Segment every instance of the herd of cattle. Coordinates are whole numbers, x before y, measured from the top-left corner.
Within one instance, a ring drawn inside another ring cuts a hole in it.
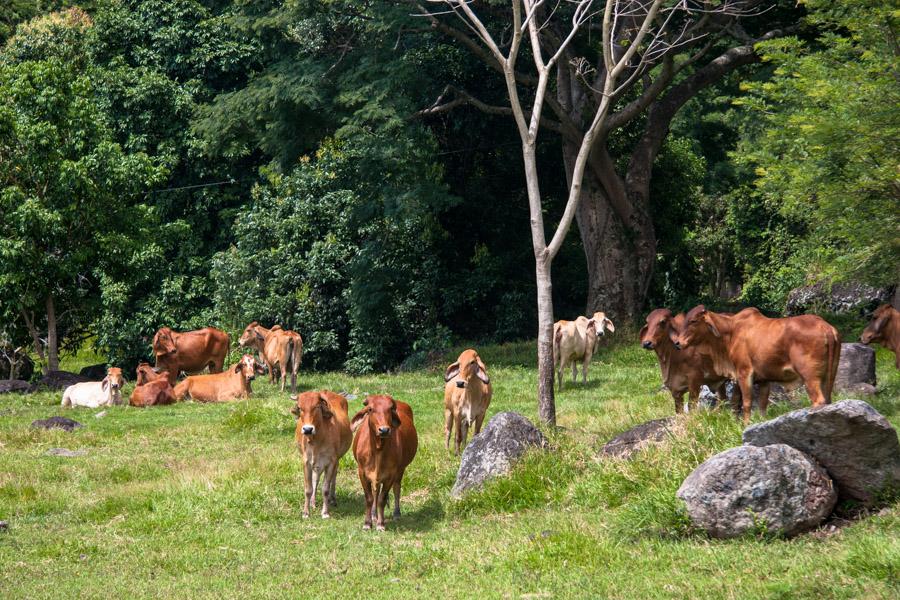
[[[765,417],[770,384],[805,385],[813,406],[830,403],[840,354],[840,336],[835,328],[816,315],[769,319],[752,307],[733,314],[711,312],[700,304],[685,314],[662,308],[651,311],[639,335],[642,348],[655,351],[664,383],[674,398],[676,413],[684,412],[684,393],[688,393],[688,409],[696,409],[702,384],[711,387],[723,401],[728,380],[734,381],[733,408],[742,410],[745,425],[749,420],[754,382],[759,386],[759,412]],[[297,418],[295,438],[304,465],[305,517],[314,509],[320,481],[322,489],[322,518],[329,518],[329,506],[335,504],[335,481],[339,459],[352,447],[367,505],[364,528],[384,529],[384,511],[390,490],[394,492],[394,517],[399,516],[400,489],[404,472],[416,454],[418,441],[411,406],[386,395],[369,395],[351,420],[346,397],[329,391],[309,391],[290,398],[296,402],[291,411]],[[260,361],[245,353],[233,367],[223,370],[231,342],[227,333],[211,327],[180,333],[166,327],[159,329],[152,341],[156,364],[140,363],[130,405],[140,407],[170,404],[187,398],[200,402],[225,402],[250,396],[250,382],[267,367],[272,383],[278,374],[283,392],[287,375],[291,374],[291,392],[296,391],[296,376],[302,357],[302,336],[279,326],[268,329],[254,321],[244,330],[238,345],[258,351]],[[492,398],[492,387],[485,363],[474,349],[467,349],[445,370],[445,444],[449,451],[452,433],[457,455],[466,443],[470,426],[478,435]],[[553,351],[560,391],[565,371],[570,364],[575,382],[579,361],[585,383],[588,366],[604,331],[615,332],[613,323],[602,311],[591,316],[554,324]],[[95,407],[122,403],[121,392],[125,382],[120,368],[111,367],[102,382],[79,383],[65,389],[61,405]],[[859,339],[865,344],[879,342],[894,352],[900,370],[900,313],[889,305],[879,307]],[[189,375],[176,384],[177,376],[206,370],[210,373]]]

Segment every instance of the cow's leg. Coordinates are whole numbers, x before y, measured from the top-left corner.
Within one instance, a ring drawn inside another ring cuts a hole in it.
[[[323,475],[322,504],[322,511],[321,515],[323,519],[330,518],[329,510],[330,496],[333,492],[333,474],[335,470],[335,465],[330,464],[325,467],[322,474]]]
[[[446,408],[445,409],[444,413],[445,415],[445,445],[447,450],[449,451],[450,445],[450,440],[453,429],[454,418],[451,410]]]
[[[303,518],[308,518],[309,515],[311,499],[314,492],[313,488],[312,479],[313,475],[312,470],[312,466],[304,461],[304,482],[305,500],[303,512]]]
[[[460,428],[458,432],[458,436],[459,440],[458,445],[457,452],[459,452],[461,448],[464,448],[467,442],[469,423],[468,417],[463,417],[460,421]]]
[[[753,377],[752,372],[748,373],[738,373],[738,384],[741,390],[742,402],[742,409],[743,423],[745,427],[749,424],[751,412],[753,393]]]
[[[401,516],[400,505],[401,486],[402,478],[402,473],[397,479],[393,485],[394,505],[393,515],[392,516],[394,520],[398,520]]]
[[[740,414],[742,405],[742,395],[741,391],[740,386],[735,383],[732,388],[732,395],[731,402],[732,412],[737,416]]]
[[[583,360],[582,365],[582,376],[583,384],[587,385],[587,377],[588,367],[590,363],[592,358],[590,354],[586,354]]]
[[[333,465],[332,465],[330,473],[329,498],[332,507],[337,507],[336,492],[336,480],[339,464],[339,459],[335,458]]]
[[[674,402],[675,410],[676,414],[682,414],[684,411],[683,404],[684,406],[683,400],[684,392],[675,392],[671,392]]]
[[[822,389],[820,378],[814,376],[804,378],[804,383],[807,389],[807,392],[813,407],[816,407],[824,405],[828,403]]]
[[[475,421],[475,430],[473,435],[477,435],[480,433],[483,421],[485,417],[484,413],[477,415]]]
[[[387,500],[387,496],[391,487],[384,483],[377,484],[375,499],[376,497],[376,504],[375,508],[377,511],[376,530],[384,532],[385,528],[384,511]]]
[[[561,356],[558,368],[558,391],[562,391],[564,386],[564,379],[563,377],[566,367],[565,361]]]
[[[574,360],[571,364],[573,376],[573,384],[577,384],[577,364]]]
[[[700,389],[701,385],[699,381],[688,381],[688,412],[693,413],[697,411],[699,400]]]
[[[455,454],[459,454],[462,441],[463,430],[462,419],[460,414],[454,414],[454,424],[456,429],[455,440]]]
[[[762,418],[766,418],[768,403],[769,403],[770,385],[768,382],[761,382],[759,386],[759,394],[758,398],[759,412]]]
[[[360,467],[358,471],[359,478],[363,489],[365,500],[365,518],[363,528],[365,530],[371,529],[372,525],[372,520],[374,500],[374,496],[371,482],[368,479]]]
[[[322,470],[317,468],[313,469],[312,481],[311,510],[315,510],[319,484],[322,476]]]
[[[296,367],[292,367],[291,376],[291,393],[294,394],[296,393],[296,382],[297,374]]]

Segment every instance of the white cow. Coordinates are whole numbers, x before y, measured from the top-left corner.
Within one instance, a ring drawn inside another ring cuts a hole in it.
[[[73,407],[78,406],[92,408],[122,404],[121,390],[124,385],[125,381],[120,368],[113,367],[108,369],[107,376],[100,382],[86,382],[74,384],[66,388],[63,394],[61,407]]]
[[[600,337],[604,335],[605,329],[614,332],[615,328],[611,320],[602,312],[595,312],[591,319],[581,315],[574,321],[561,320],[555,323],[553,343],[554,365],[558,375],[558,389],[563,390],[563,375],[568,365],[572,364],[573,382],[577,382],[577,360],[582,363],[583,384],[587,382],[587,371],[593,355],[597,348]]]

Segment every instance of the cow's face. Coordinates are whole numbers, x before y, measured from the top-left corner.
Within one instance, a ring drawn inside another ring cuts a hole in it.
[[[698,305],[689,311],[685,317],[685,321],[684,326],[674,341],[676,348],[681,349],[685,348],[708,339],[711,335],[719,338],[720,334],[710,319],[709,314],[703,305]]]
[[[868,344],[884,340],[884,333],[893,315],[892,307],[888,304],[884,304],[875,311],[872,318],[865,328],[860,337],[860,341],[864,344]]]
[[[486,373],[486,367],[475,350],[469,349],[460,354],[457,361],[448,366],[445,372],[445,383],[461,375],[462,379],[470,380],[476,377],[486,384],[490,382],[489,378]],[[460,387],[465,387],[465,383],[461,381],[456,383]],[[463,383],[463,385],[458,384]]]
[[[605,329],[611,332],[615,332],[615,327],[611,320],[606,316],[604,312],[595,312],[591,319],[593,322],[595,331],[599,337],[600,336],[604,335]]]
[[[665,308],[660,308],[653,311],[647,316],[645,325],[640,332],[640,339],[641,347],[648,350],[651,350],[665,343],[669,340],[670,331],[670,325],[674,317],[671,311]]]
[[[258,322],[254,321],[247,326],[238,341],[239,345],[242,347],[250,346],[257,347],[264,339],[261,333],[258,329]]]
[[[323,421],[330,420],[333,416],[326,399],[324,395],[319,392],[313,391],[305,392],[296,397],[296,405],[290,410],[298,419],[298,426],[301,432],[304,436],[311,437],[315,435],[321,428]]]
[[[386,395],[373,395],[367,397],[363,402],[364,408],[355,415],[351,422],[351,428],[355,431],[361,426],[369,426],[369,432],[375,442],[375,447],[380,450],[384,440],[390,436],[393,430],[400,426],[400,422],[394,399]]]
[[[157,368],[153,367],[147,362],[142,362],[137,366],[136,373],[136,385],[143,385],[147,383],[168,377],[168,371],[162,371]]]
[[[240,374],[249,381],[252,381],[255,377],[257,369],[257,365],[255,360],[250,354],[245,354],[235,366],[233,371]]]
[[[103,390],[111,389],[113,393],[117,393],[124,386],[125,381],[120,368],[112,367],[108,369],[106,377],[101,381]]]
[[[174,339],[173,331],[169,327],[164,327],[159,330],[154,337],[152,345],[155,354],[158,357],[176,353],[177,349]]]

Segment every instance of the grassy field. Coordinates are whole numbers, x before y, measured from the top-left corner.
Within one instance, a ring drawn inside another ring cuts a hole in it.
[[[257,378],[251,400],[223,405],[182,404],[152,409],[110,408],[101,419],[93,409],[60,410],[60,393],[0,396],[0,520],[9,521],[8,531],[0,533],[0,598],[117,597],[617,598],[897,598],[900,593],[900,501],[831,535],[822,531],[787,540],[760,535],[729,541],[711,540],[690,529],[673,495],[683,478],[708,456],[740,443],[741,428],[727,412],[700,412],[680,419],[674,436],[662,446],[647,449],[630,462],[597,459],[598,445],[632,425],[673,413],[671,397],[662,390],[654,355],[626,342],[603,348],[593,363],[588,385],[569,385],[556,399],[561,430],[550,434],[553,450],[529,455],[512,475],[457,503],[448,498],[459,460],[444,450],[442,435],[442,380],[440,369],[356,378],[341,373],[301,374],[302,389],[328,388],[360,395],[350,404],[353,414],[365,393],[386,392],[413,405],[420,440],[419,451],[404,480],[403,516],[383,533],[362,531],[363,501],[352,456],[344,456],[338,477],[338,504],[330,520],[302,519],[302,471],[294,444],[289,395]],[[530,343],[481,348],[495,387],[489,415],[512,409],[536,419],[534,355]],[[900,378],[889,353],[878,350],[879,395],[871,402],[896,425],[900,427]],[[30,429],[31,420],[59,414],[74,417],[86,426],[72,433]],[[87,454],[73,458],[46,455],[54,447],[85,450]],[[783,403],[772,407],[776,415],[794,408]]]

